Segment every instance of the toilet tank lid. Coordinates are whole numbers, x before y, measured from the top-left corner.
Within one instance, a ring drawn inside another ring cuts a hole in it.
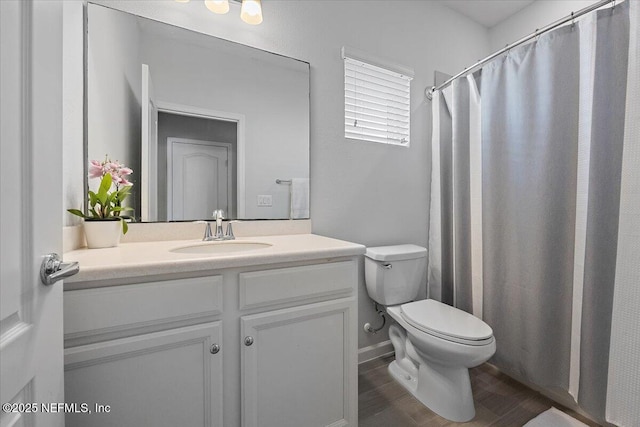
[[[365,256],[376,261],[390,261],[407,260],[426,257],[427,253],[427,249],[423,247],[411,244],[404,244],[402,245],[386,246],[370,247],[366,249]]]

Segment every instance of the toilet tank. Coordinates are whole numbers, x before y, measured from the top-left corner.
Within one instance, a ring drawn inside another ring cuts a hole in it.
[[[365,256],[365,279],[367,291],[370,297],[378,303],[386,306],[400,304],[415,300],[419,292],[421,286],[425,284],[427,257],[427,248],[409,244],[404,245],[384,246],[367,248]]]

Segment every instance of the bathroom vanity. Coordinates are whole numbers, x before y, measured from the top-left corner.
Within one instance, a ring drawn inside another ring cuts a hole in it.
[[[365,252],[364,246],[309,234],[239,238],[232,242],[169,241],[126,243],[116,248],[93,250],[81,249],[65,253],[65,259],[79,261],[82,271],[64,284],[65,401],[87,405],[91,413],[67,413],[66,426],[261,426],[357,426],[357,259]]]

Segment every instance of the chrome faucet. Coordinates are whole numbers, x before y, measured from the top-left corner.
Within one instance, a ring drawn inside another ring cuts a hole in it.
[[[233,231],[232,223],[237,221],[229,221],[227,224],[227,228],[225,234],[223,231],[222,221],[224,218],[224,210],[215,210],[213,213],[213,217],[216,221],[216,229],[215,233],[212,232],[211,223],[208,221],[194,221],[197,223],[205,223],[205,230],[204,235],[202,241],[214,241],[231,240],[235,240],[235,237]]]
[[[213,217],[216,221],[216,230],[212,240],[224,240],[224,235],[222,226],[222,222],[224,218],[224,211],[220,209],[216,209],[213,213]]]

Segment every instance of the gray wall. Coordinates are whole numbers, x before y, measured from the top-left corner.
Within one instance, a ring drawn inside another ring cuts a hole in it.
[[[113,14],[101,7],[90,5],[91,17],[88,23],[89,30],[87,66],[89,75],[87,95],[88,107],[88,160],[104,160],[107,154],[112,161],[118,161],[135,170],[129,179],[135,184],[132,188],[132,200],[128,200],[128,204],[136,208],[135,216],[140,216],[140,180],[141,148],[140,140],[141,130],[141,76],[139,42],[139,29],[135,18],[125,19],[114,19]],[[96,190],[99,184],[99,179],[90,179],[89,187]],[[92,27],[96,27],[106,31],[91,31]]]
[[[178,32],[143,24],[141,34],[140,55],[142,62],[149,65],[158,104],[165,102],[217,111],[243,114],[245,121],[245,174],[245,212],[242,218],[289,218],[289,187],[275,183],[276,178],[309,178],[309,73],[307,64],[213,38],[195,36],[190,32],[179,34],[180,39],[175,38]],[[273,195],[273,207],[261,207],[257,206],[257,195]]]
[[[231,11],[225,15],[211,14],[198,0],[189,3],[118,0],[99,2],[116,8],[310,62],[311,68],[311,211],[314,233],[361,243],[369,246],[402,243],[427,245],[430,160],[431,105],[424,97],[424,89],[433,85],[434,68],[452,75],[489,53],[488,30],[435,1],[328,1],[324,0],[264,2],[264,22],[258,26],[247,25],[239,19],[239,6],[231,2]],[[411,97],[411,148],[345,140],[343,131],[343,63],[339,51],[344,44],[414,69]],[[359,347],[365,347],[388,339],[388,334],[367,335],[362,330],[362,323],[378,320],[362,281],[359,287]]]
[[[67,212],[66,209],[71,208],[83,209],[84,203],[84,170],[83,129],[84,119],[83,115],[84,101],[83,77],[84,71],[83,35],[84,31],[83,16],[83,6],[81,2],[63,2],[63,9],[63,148],[63,180],[62,184],[63,202],[63,224],[67,226],[76,225],[82,223],[80,218]]]
[[[236,123],[232,122],[171,114],[160,112],[158,118],[158,221],[166,221],[167,217],[167,138],[172,137],[184,138],[197,140],[228,143],[232,145],[232,153],[233,159],[237,158],[236,135],[237,137]],[[232,187],[234,192],[231,196],[231,200],[235,200],[236,174],[234,172]],[[228,217],[235,217],[234,212],[228,212]]]
[[[537,29],[545,26],[574,12],[579,10],[592,4],[600,0],[555,0],[553,1],[535,1],[525,8],[490,29],[489,33],[491,50],[497,50],[523,37],[532,33]]]

